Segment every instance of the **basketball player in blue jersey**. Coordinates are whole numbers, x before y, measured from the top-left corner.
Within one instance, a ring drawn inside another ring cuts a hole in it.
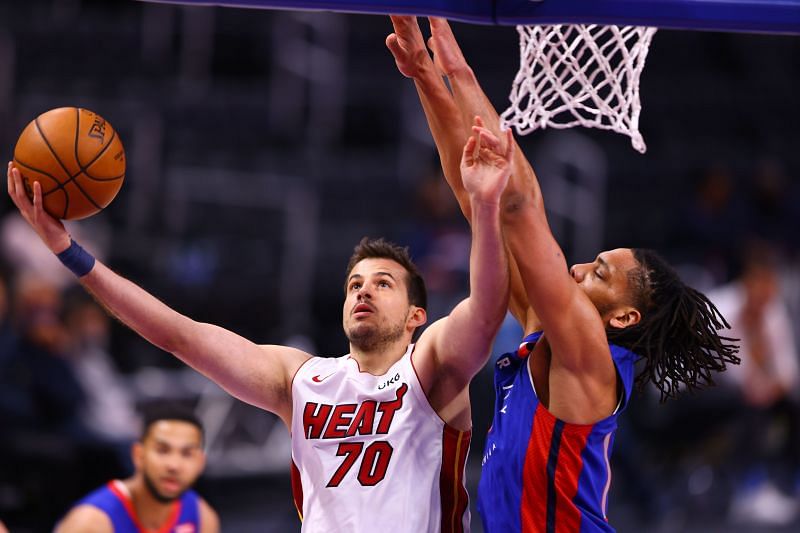
[[[619,414],[631,400],[633,384],[654,383],[664,399],[713,382],[712,373],[738,361],[736,345],[717,331],[729,325],[705,296],[682,283],[673,270],[651,250],[624,248],[600,252],[593,262],[568,267],[562,252],[550,231],[537,178],[521,151],[516,150],[512,176],[502,199],[502,217],[511,273],[510,310],[528,334],[519,349],[498,359],[495,370],[495,413],[484,453],[478,505],[486,532],[567,532],[614,531],[607,519],[607,499],[611,481],[609,461]],[[385,40],[402,74],[414,80],[449,183],[467,219],[470,211],[457,166],[458,148],[468,135],[479,134],[485,144],[502,146],[498,116],[464,58],[445,19],[431,19],[430,55],[415,17],[392,17],[394,32]],[[474,126],[468,118],[478,114],[487,121]],[[642,370],[635,378],[634,363],[642,359]],[[448,79],[452,93],[443,82],[442,75]]]
[[[132,457],[135,468],[134,476],[124,480],[113,480],[78,501],[56,527],[55,533],[140,533],[151,531],[170,533],[216,533],[221,529],[216,511],[191,488],[205,466],[205,455],[203,449],[203,432],[201,424],[191,411],[179,407],[155,407],[146,414],[141,438],[132,446]]]

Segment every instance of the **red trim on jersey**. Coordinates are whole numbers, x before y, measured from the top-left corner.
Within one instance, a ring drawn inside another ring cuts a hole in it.
[[[445,425],[443,429],[442,440],[442,464],[440,472],[441,529],[441,533],[463,533],[463,519],[469,504],[469,500],[464,481],[464,471],[471,438],[471,430],[465,431],[460,431]]]
[[[128,496],[117,487],[116,483],[112,480],[107,485],[110,491],[120,500],[129,516],[141,533],[149,533],[154,530],[149,530],[143,527],[139,521],[132,503]],[[176,525],[181,512],[181,500],[179,499],[173,502],[171,514],[162,526],[158,529],[153,533],[169,533]]]
[[[547,465],[553,430],[556,419],[548,414],[540,402],[534,413],[533,425],[524,460],[522,476],[522,493],[520,502],[521,522],[522,533],[537,532],[541,531],[546,523],[548,482],[547,475]]]
[[[301,476],[297,467],[293,460],[291,462],[291,479],[293,498],[295,506],[301,522],[303,521],[303,494]]]
[[[418,372],[414,363],[413,354],[413,349],[412,352],[409,356],[409,360],[416,379],[421,391],[422,391],[426,401],[427,401],[428,405],[439,420],[447,427],[448,423],[442,417],[438,411],[432,405],[428,396],[428,392],[423,385]],[[413,347],[416,348],[416,343]],[[468,430],[471,434],[471,429]],[[452,429],[456,432],[458,430]]]
[[[309,355],[307,359],[301,363],[295,371],[290,381],[289,386],[289,390],[290,398],[293,398],[293,384],[296,377],[304,365],[305,365],[317,357]],[[293,401],[290,401],[289,404],[290,412],[289,410],[288,422],[279,416],[279,417],[287,426],[291,438],[292,435],[292,423],[294,407],[293,405]]]
[[[533,426],[526,453],[523,469],[521,508],[521,526],[524,533],[541,531],[547,522],[548,492],[548,478],[547,469],[556,419],[540,402],[535,412]],[[555,531],[568,533],[580,530],[581,514],[574,501],[578,491],[579,478],[583,467],[582,456],[588,437],[594,426],[588,425],[564,424],[558,449],[554,484],[556,492],[555,513]]]
[[[306,359],[306,360],[301,363],[295,371],[290,381],[289,385],[289,389],[291,392],[293,385],[294,381],[297,375],[305,364],[306,364],[310,361],[317,358],[317,356],[313,356],[309,354],[305,354],[310,356]]]
[[[582,453],[586,446],[587,439],[594,425],[573,425],[565,424],[562,432],[555,478],[555,485],[557,494],[556,509],[556,532],[572,532],[580,530],[581,512],[575,504],[574,499],[577,494],[579,478],[583,466],[582,459]]]

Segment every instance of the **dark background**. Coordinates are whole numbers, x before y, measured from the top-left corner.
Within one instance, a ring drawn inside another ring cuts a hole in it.
[[[214,8],[80,0],[37,0],[0,4],[0,145],[9,160],[18,134],[36,115],[57,106],[84,106],[104,116],[119,132],[127,150],[128,172],[121,194],[106,211],[75,226],[108,264],[190,317],[227,327],[259,343],[291,343],[325,356],[347,353],[340,317],[344,268],[355,243],[364,235],[384,236],[409,247],[426,274],[432,295],[431,318],[444,315],[465,292],[469,232],[441,179],[433,145],[411,82],[401,77],[383,43],[391,27],[387,17]],[[800,183],[800,41],[794,36],[665,31],[656,33],[641,81],[641,129],[649,150],[640,156],[620,134],[586,130],[537,132],[520,140],[548,194],[549,183],[592,184],[590,204],[599,210],[587,223],[554,214],[554,228],[571,262],[591,260],[598,250],[622,246],[652,246],[674,262],[685,277],[704,289],[731,281],[738,274],[742,246],[756,236],[778,250],[785,280],[797,280]],[[709,393],[663,406],[646,394],[629,416],[617,449],[610,517],[621,531],[759,530],[768,526],[734,526],[726,520],[732,489],[716,423],[736,416],[716,406]],[[113,324],[107,350],[138,407],[164,395],[197,405],[212,423],[217,405],[229,424],[199,489],[219,511],[226,531],[290,531],[299,528],[290,500],[285,432],[270,415],[229,400],[224,394],[118,324]],[[93,441],[89,448],[61,429],[39,436],[35,420],[24,435],[8,432],[0,465],[0,517],[15,531],[47,531],[75,498],[112,476],[126,475],[106,446]],[[519,62],[515,29],[454,24],[454,31],[489,97],[503,110]],[[474,486],[491,406],[491,374],[487,369],[473,383],[476,422],[469,473]],[[6,243],[0,265],[11,297],[30,264]],[[244,441],[272,458],[250,469],[229,458]],[[497,346],[497,354],[513,347],[515,332],[511,327]],[[55,283],[67,303],[79,297],[69,283]],[[10,221],[14,205],[0,198],[0,216]],[[786,290],[787,304],[797,306],[796,294]],[[14,304],[4,320],[15,324]]]

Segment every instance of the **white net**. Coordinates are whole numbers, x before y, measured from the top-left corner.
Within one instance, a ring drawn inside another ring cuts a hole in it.
[[[580,126],[606,129],[630,136],[633,147],[644,154],[646,146],[639,131],[639,118],[641,107],[639,96],[639,81],[655,28],[590,25],[548,25],[544,26],[516,26],[520,36],[520,69],[514,81],[510,97],[511,105],[502,115],[503,124],[514,127],[520,136],[544,127],[565,128]]]

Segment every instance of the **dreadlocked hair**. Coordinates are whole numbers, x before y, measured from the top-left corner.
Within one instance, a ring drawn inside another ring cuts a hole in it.
[[[634,306],[641,312],[641,319],[636,325],[625,328],[609,328],[608,333],[609,341],[632,351],[644,360],[644,367],[636,378],[636,385],[640,390],[649,382],[653,382],[661,393],[661,401],[676,397],[685,390],[691,391],[715,384],[712,373],[724,371],[727,364],[739,364],[737,339],[719,335],[718,330],[731,328],[729,324],[710,300],[700,292],[684,284],[674,270],[654,251],[647,249],[632,249],[633,254],[640,266],[627,273]]]

